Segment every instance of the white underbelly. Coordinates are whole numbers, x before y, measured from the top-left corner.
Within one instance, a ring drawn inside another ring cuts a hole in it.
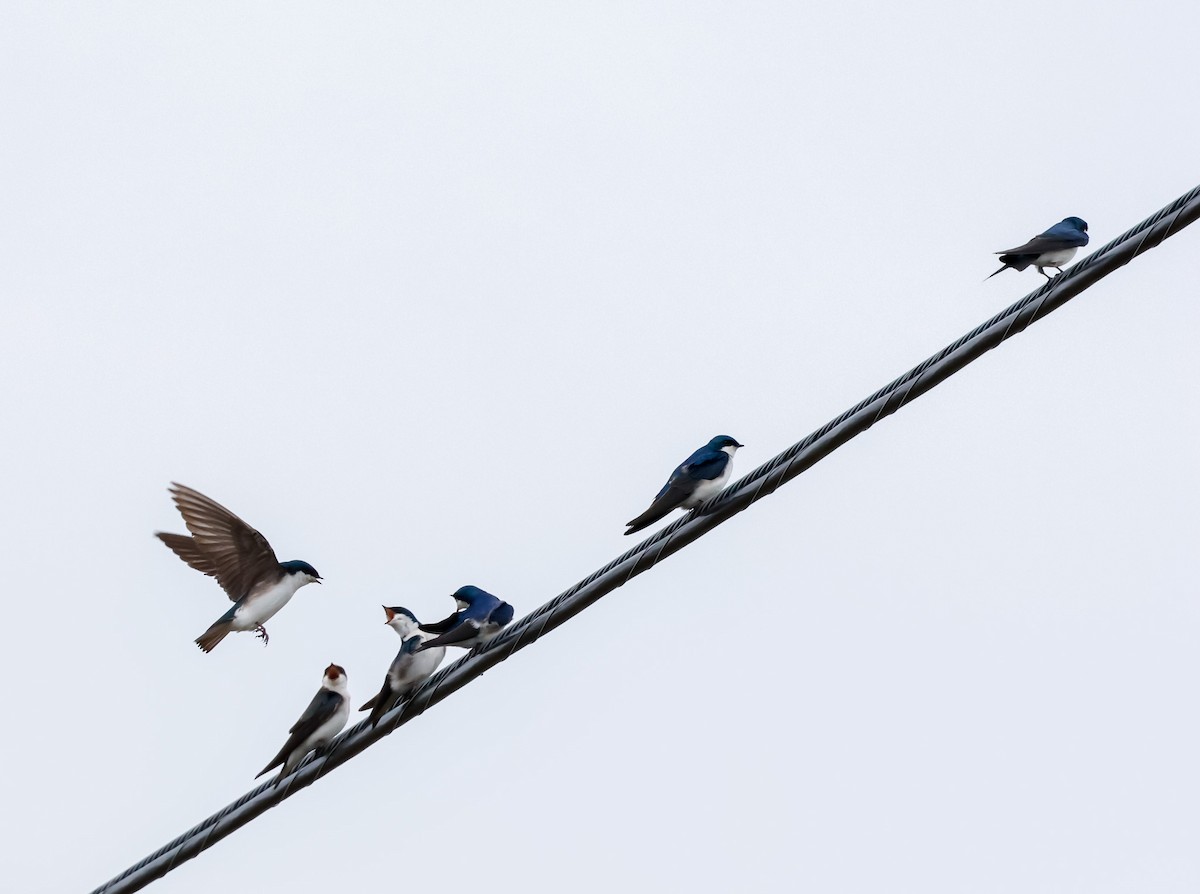
[[[272,587],[248,598],[235,614],[231,627],[235,630],[251,630],[271,619],[274,615],[288,603],[297,590],[293,576],[289,575]]]
[[[391,675],[391,684],[393,689],[400,690],[407,688],[423,681],[434,673],[444,658],[445,652],[445,647],[436,647],[416,653],[395,673]]]
[[[347,721],[349,712],[349,700],[344,698],[342,704],[334,715],[322,725],[291,752],[286,760],[283,772],[287,773],[294,769],[308,753],[329,743],[344,727]]]
[[[717,494],[724,488],[730,473],[732,463],[727,463],[725,469],[717,478],[700,482],[690,497],[682,503],[682,508],[687,509],[694,508]]]
[[[1038,258],[1035,265],[1041,267],[1060,267],[1070,261],[1075,255],[1078,249],[1074,247],[1055,251],[1042,253]]]
[[[479,633],[476,639],[477,644],[482,644],[497,636],[503,628],[502,625],[492,622],[488,622],[481,626]]]

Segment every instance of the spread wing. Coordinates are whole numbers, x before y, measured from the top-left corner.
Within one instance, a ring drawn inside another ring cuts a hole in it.
[[[279,562],[265,537],[227,509],[199,492],[178,483],[173,483],[170,492],[192,536],[158,533],[159,538],[191,567],[216,579],[232,601],[236,601],[246,595],[254,582],[277,568]]]
[[[186,563],[193,568],[209,576],[216,576],[217,567],[199,547],[191,536],[159,532],[155,535],[161,540]]]

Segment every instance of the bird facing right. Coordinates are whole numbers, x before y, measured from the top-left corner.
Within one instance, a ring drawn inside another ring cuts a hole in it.
[[[459,588],[453,595],[458,607],[457,611],[442,621],[420,625],[420,630],[435,635],[432,639],[428,639],[415,648],[417,652],[444,646],[453,646],[474,649],[496,636],[514,618],[514,609],[510,604],[475,586],[468,585]]]
[[[194,641],[205,652],[211,652],[230,632],[255,630],[265,645],[269,638],[263,625],[288,602],[298,589],[309,583],[321,583],[320,574],[305,561],[293,560],[280,563],[266,538],[226,508],[192,488],[173,482],[170,492],[192,536],[160,532],[155,535],[190,566],[206,575],[214,577],[235,604]]]
[[[721,435],[713,438],[705,445],[694,452],[676,468],[647,510],[627,524],[625,535],[632,534],[658,521],[677,508],[686,510],[694,508],[721,491],[731,474],[733,454],[743,445],[730,436]]]
[[[349,714],[349,698],[346,672],[341,666],[331,663],[324,672],[321,687],[297,722],[289,730],[290,736],[276,756],[255,778],[262,776],[282,764],[280,779],[292,772],[309,752],[325,747],[345,727]]]
[[[1020,246],[997,253],[1004,265],[988,277],[994,276],[1008,268],[1022,271],[1032,265],[1050,281],[1051,276],[1044,271],[1047,267],[1055,269],[1062,273],[1062,265],[1068,263],[1074,256],[1079,248],[1088,245],[1088,224],[1080,218],[1072,216],[1067,218]]]

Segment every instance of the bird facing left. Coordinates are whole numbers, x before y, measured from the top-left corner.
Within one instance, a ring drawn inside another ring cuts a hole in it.
[[[445,656],[445,647],[439,646],[418,652],[419,648],[426,639],[432,638],[419,629],[419,622],[408,609],[398,606],[392,607],[384,606],[387,625],[393,628],[402,640],[402,646],[390,666],[379,693],[364,704],[359,710],[370,710],[369,722],[372,727],[376,726],[383,715],[393,706],[416,691],[436,670]]]
[[[231,632],[254,630],[265,646],[269,640],[264,624],[285,606],[298,589],[310,583],[321,583],[321,577],[311,565],[299,560],[280,562],[265,537],[230,511],[196,490],[174,482],[169,490],[191,536],[161,532],[155,534],[189,566],[216,579],[234,605],[194,641],[205,653],[210,652]]]

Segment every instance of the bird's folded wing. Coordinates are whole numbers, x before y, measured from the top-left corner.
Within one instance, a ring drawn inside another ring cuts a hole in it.
[[[726,468],[730,459],[729,455],[722,451],[712,451],[695,457],[685,464],[686,475],[693,480],[711,480],[720,476]]]
[[[477,620],[471,619],[463,621],[451,630],[430,640],[425,640],[422,644],[423,649],[434,648],[432,647],[454,645],[471,640],[478,635],[480,625]]]
[[[1023,245],[996,254],[1031,254],[1035,255],[1047,252],[1059,251],[1069,248],[1075,248],[1087,244],[1086,237],[1082,234],[1065,233],[1061,234],[1052,234],[1048,232],[1035,237]]]
[[[297,745],[313,733],[336,713],[342,702],[344,696],[329,689],[323,688],[316,694],[303,714],[290,730],[292,747]]]
[[[459,615],[457,611],[445,619],[439,622],[424,624],[419,624],[419,629],[424,632],[434,634],[442,634],[448,632],[458,623]]]
[[[632,534],[659,520],[678,507],[690,496],[694,488],[694,483],[674,477],[667,483],[647,509],[640,515],[626,524],[629,529],[624,533]]]
[[[488,621],[502,627],[504,627],[512,621],[514,616],[514,609],[510,604],[503,602],[495,609],[490,613]]]
[[[337,693],[322,687],[297,722],[289,731],[289,737],[272,761],[257,774],[256,779],[278,766],[283,765],[291,753],[326,721],[335,714],[341,704],[343,697]]]

